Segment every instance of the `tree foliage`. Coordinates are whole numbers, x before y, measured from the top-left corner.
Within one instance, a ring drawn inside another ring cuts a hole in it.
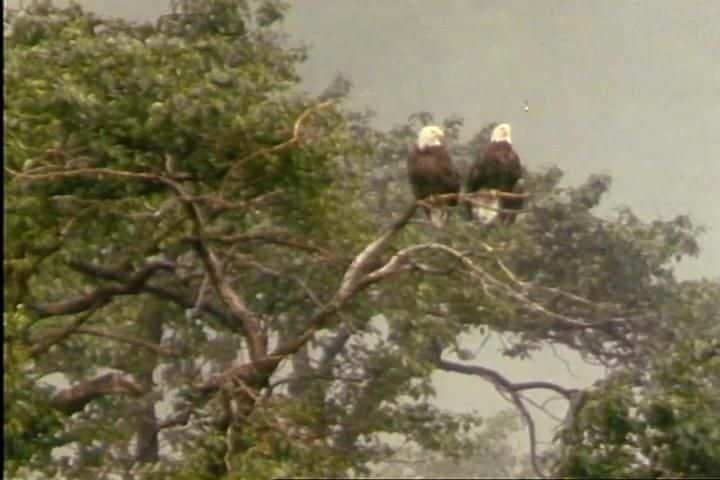
[[[622,368],[584,394],[578,416],[561,434],[565,446],[559,451],[556,468],[560,475],[578,477],[686,477],[711,476],[720,472],[720,425],[718,392],[720,388],[720,345],[718,341],[718,317],[720,293],[717,283],[706,282],[688,289],[684,324],[679,321],[672,345],[650,357],[645,369]],[[686,322],[694,317],[696,321]]]
[[[387,133],[371,128],[370,117],[343,106],[350,82],[338,77],[318,99],[298,92],[296,67],[306,52],[286,46],[278,28],[285,6],[277,1],[187,0],[151,25],[99,17],[76,6],[61,8],[39,3],[21,12],[7,12],[4,96],[6,220],[5,291],[5,472],[20,478],[33,471],[72,479],[131,474],[137,478],[266,478],[273,475],[338,475],[368,472],[379,460],[404,453],[398,442],[411,444],[411,454],[436,459],[434,468],[455,462],[463,475],[476,468],[506,474],[518,459],[500,458],[494,439],[508,434],[509,423],[480,411],[461,415],[437,407],[431,374],[441,369],[488,381],[506,396],[528,429],[533,472],[542,474],[543,466],[526,391],[553,391],[573,405],[555,458],[557,470],[570,475],[623,474],[627,472],[706,473],[716,466],[717,452],[703,443],[718,434],[699,420],[715,411],[716,362],[697,341],[717,325],[717,282],[679,282],[673,275],[674,261],[697,252],[697,230],[686,216],[644,223],[627,208],[608,220],[593,212],[611,185],[609,177],[593,176],[577,187],[561,186],[562,171],[552,168],[526,174],[532,207],[515,226],[483,229],[456,214],[446,230],[437,231],[416,216],[404,174],[407,148],[422,124],[443,122],[461,170],[489,132],[487,127],[466,143],[461,142],[462,118],[439,120],[422,111]],[[490,367],[477,364],[462,338],[490,332],[507,338],[506,355],[522,359],[547,346],[562,345],[614,371],[607,383],[584,393],[543,380],[516,383]],[[654,468],[639,471],[633,456],[613,454],[632,438]],[[683,447],[690,461],[663,452]],[[670,415],[652,428],[645,424]]]

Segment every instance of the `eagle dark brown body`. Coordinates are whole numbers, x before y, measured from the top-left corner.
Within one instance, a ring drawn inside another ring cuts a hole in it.
[[[477,152],[476,158],[470,169],[466,183],[466,192],[471,193],[480,190],[498,190],[504,192],[519,193],[518,182],[521,178],[523,173],[520,160],[509,141],[498,140],[489,142],[482,150]],[[501,210],[521,210],[524,206],[524,198],[501,198],[493,205]],[[509,224],[514,222],[517,214],[510,212],[500,212],[496,219],[502,223]],[[473,213],[483,208],[467,203],[468,209]]]
[[[439,202],[427,197],[449,194],[460,194],[460,178],[452,162],[448,149],[444,142],[445,132],[441,127],[434,125],[428,125],[420,129],[416,142],[409,154],[407,165],[408,169],[408,177],[416,200],[428,199],[421,205],[431,223],[438,228],[444,228],[449,217],[448,205],[457,205],[457,197],[443,200]]]
[[[411,186],[416,199],[422,199],[434,195],[460,193],[460,181],[459,176],[454,167],[447,149],[443,144],[419,148],[416,144],[412,150],[408,159],[408,173]],[[447,204],[457,205],[457,199],[450,199]],[[429,215],[427,208],[425,212]]]

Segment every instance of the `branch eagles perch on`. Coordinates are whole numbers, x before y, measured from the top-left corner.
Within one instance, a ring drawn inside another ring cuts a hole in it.
[[[496,191],[520,194],[525,192],[521,182],[522,173],[522,167],[518,156],[512,147],[511,126],[506,123],[498,125],[493,129],[489,143],[480,146],[476,152],[474,161],[470,169],[465,186],[466,193],[471,194],[480,190]],[[499,222],[505,224],[512,224],[518,214],[512,210],[522,210],[524,206],[524,198],[511,198],[495,196],[491,194],[487,198],[477,197],[466,203],[469,213],[484,225],[489,225]]]
[[[443,141],[445,133],[439,126],[430,125],[422,128],[419,132],[417,142],[412,149],[407,161],[409,180],[416,200],[424,199],[432,203],[432,196],[447,194],[460,194],[460,179],[458,173],[454,167],[448,150]],[[457,205],[457,197],[437,205],[422,204],[422,207],[432,224],[439,228],[443,228],[449,215],[446,205]]]

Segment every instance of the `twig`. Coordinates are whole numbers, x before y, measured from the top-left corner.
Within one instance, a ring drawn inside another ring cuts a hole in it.
[[[294,124],[292,137],[285,141],[274,146],[261,149],[254,152],[234,162],[228,171],[221,183],[220,192],[224,192],[229,180],[233,175],[237,168],[248,161],[259,156],[265,156],[282,151],[298,143],[300,139],[300,132],[304,121],[313,113],[329,107],[333,104],[333,100],[328,100],[307,108],[296,120]]]

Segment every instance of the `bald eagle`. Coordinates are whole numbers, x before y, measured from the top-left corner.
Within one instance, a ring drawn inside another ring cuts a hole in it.
[[[520,160],[512,146],[511,133],[511,125],[502,122],[493,128],[489,143],[482,144],[476,151],[474,161],[469,171],[465,187],[466,193],[472,193],[481,190],[493,190],[512,193],[524,193],[521,180],[522,174],[522,168]],[[478,197],[471,202],[465,203],[471,215],[485,225],[490,225],[497,221],[501,223],[510,224],[514,222],[517,214],[506,210],[521,210],[524,206],[524,199],[520,198]]]
[[[444,131],[440,127],[432,125],[423,127],[419,132],[417,142],[413,147],[408,158],[407,166],[409,179],[415,199],[421,200],[434,195],[449,194],[458,194],[460,190],[460,178],[453,164],[447,148],[443,143]],[[449,215],[446,208],[439,206],[422,205],[429,220],[438,228],[443,228]],[[457,199],[450,199],[446,204],[457,205]]]

